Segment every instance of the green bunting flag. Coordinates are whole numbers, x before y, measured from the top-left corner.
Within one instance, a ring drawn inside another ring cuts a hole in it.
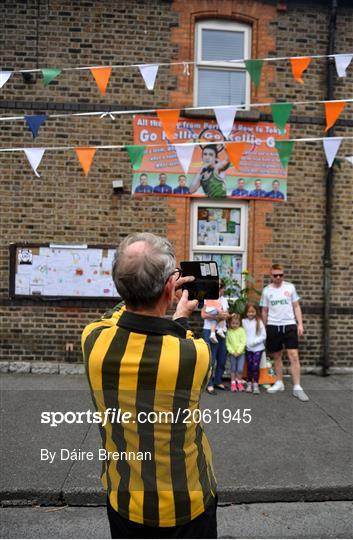
[[[288,163],[292,153],[294,142],[295,141],[279,141],[275,140],[275,146],[277,150],[282,166],[285,169],[288,165]]]
[[[129,155],[131,162],[133,170],[137,170],[140,168],[144,154],[144,152],[145,146],[141,145],[136,145],[132,146],[129,145],[125,146],[125,147]]]
[[[46,86],[60,74],[62,70],[57,68],[47,68],[40,70],[42,71],[43,81],[44,86]]]
[[[256,88],[258,88],[260,81],[263,62],[262,60],[245,60],[245,65],[253,83],[255,84]]]
[[[285,133],[285,126],[290,115],[293,107],[293,103],[285,103],[281,104],[272,104],[271,107],[273,120],[277,127],[280,129],[281,133]]]

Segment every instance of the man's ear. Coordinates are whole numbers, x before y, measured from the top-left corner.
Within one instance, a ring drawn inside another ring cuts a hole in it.
[[[173,298],[174,294],[174,279],[173,275],[171,276],[170,276],[165,285],[164,289],[167,299],[170,300]]]

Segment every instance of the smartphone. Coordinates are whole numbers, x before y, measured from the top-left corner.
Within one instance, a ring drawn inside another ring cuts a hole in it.
[[[182,286],[182,290],[187,289],[189,293],[189,300],[197,299],[201,305],[205,299],[219,299],[219,275],[217,262],[211,261],[185,261],[180,263],[183,276],[194,276],[195,280]]]

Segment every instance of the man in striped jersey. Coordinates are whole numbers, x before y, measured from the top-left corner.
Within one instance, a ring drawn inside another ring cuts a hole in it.
[[[176,266],[174,250],[168,240],[149,233],[135,233],[123,240],[116,254],[113,265],[113,280],[125,304],[85,328],[82,338],[83,354],[94,405],[102,415],[110,408],[129,414],[129,421],[116,423],[111,415],[105,425],[100,425],[101,440],[107,456],[118,455],[129,456],[129,459],[107,459],[103,462],[102,481],[108,493],[107,506],[112,538],[217,538],[216,512],[217,498],[211,451],[199,417],[199,403],[201,390],[205,388],[210,374],[210,354],[208,346],[203,339],[194,339],[188,327],[188,319],[198,302],[188,300],[187,290],[181,294],[180,286],[192,277],[181,278]],[[167,311],[177,301],[173,320],[165,318]],[[135,455],[149,455],[149,459],[130,459]]]

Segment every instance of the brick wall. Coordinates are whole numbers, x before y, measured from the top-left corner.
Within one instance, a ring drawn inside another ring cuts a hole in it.
[[[175,242],[178,260],[189,257],[189,200],[181,198],[150,197],[145,199],[130,198],[131,168],[127,154],[120,150],[97,151],[89,176],[85,177],[73,152],[47,152],[39,168],[40,178],[35,178],[23,153],[0,155],[1,242],[0,249],[0,282],[1,360],[65,360],[65,343],[74,342],[74,357],[80,359],[79,339],[82,327],[106,310],[102,303],[35,304],[31,302],[11,302],[8,297],[8,243],[13,242],[41,242],[115,244],[129,232],[148,230],[167,236]],[[207,17],[219,17],[247,22],[253,26],[252,57],[326,54],[329,13],[326,3],[317,3],[218,0],[173,0],[87,1],[83,2],[61,1],[42,2],[18,0],[6,3],[6,20],[3,26],[0,65],[4,68],[24,69],[36,67],[123,64],[193,60],[194,21]],[[296,144],[288,172],[288,201],[285,205],[258,201],[249,203],[248,266],[260,286],[266,282],[267,269],[272,260],[284,262],[289,279],[296,284],[302,297],[306,335],[302,343],[302,359],[305,364],[318,364],[322,357],[323,260],[325,213],[325,162],[321,144]],[[101,97],[90,72],[66,71],[45,89],[38,74],[29,85],[16,73],[1,90],[0,115],[19,116],[30,113],[130,108],[180,107],[192,105],[193,69],[187,78],[181,66],[161,66],[154,92],[148,92],[137,68],[113,70],[105,98]],[[332,362],[336,365],[352,365],[350,350],[352,330],[352,206],[353,190],[351,166],[345,161],[335,172],[333,207],[332,268]],[[34,143],[23,121],[0,124],[1,147],[101,145],[132,142],[131,114],[117,118],[49,119]],[[288,63],[266,65],[259,90],[252,90],[251,102],[325,99],[326,60],[313,60],[302,87],[293,80]],[[291,132],[295,138],[323,136],[323,105],[311,105],[294,110]],[[339,7],[336,52],[352,51],[352,7]],[[348,105],[336,130],[337,135],[350,135],[353,107]],[[347,97],[352,86],[353,71],[351,66],[346,79],[337,80],[336,99]],[[118,196],[112,193],[112,179],[123,178],[126,193]],[[344,140],[339,155],[353,155],[352,143]],[[199,316],[195,315],[194,328],[201,329]]]

